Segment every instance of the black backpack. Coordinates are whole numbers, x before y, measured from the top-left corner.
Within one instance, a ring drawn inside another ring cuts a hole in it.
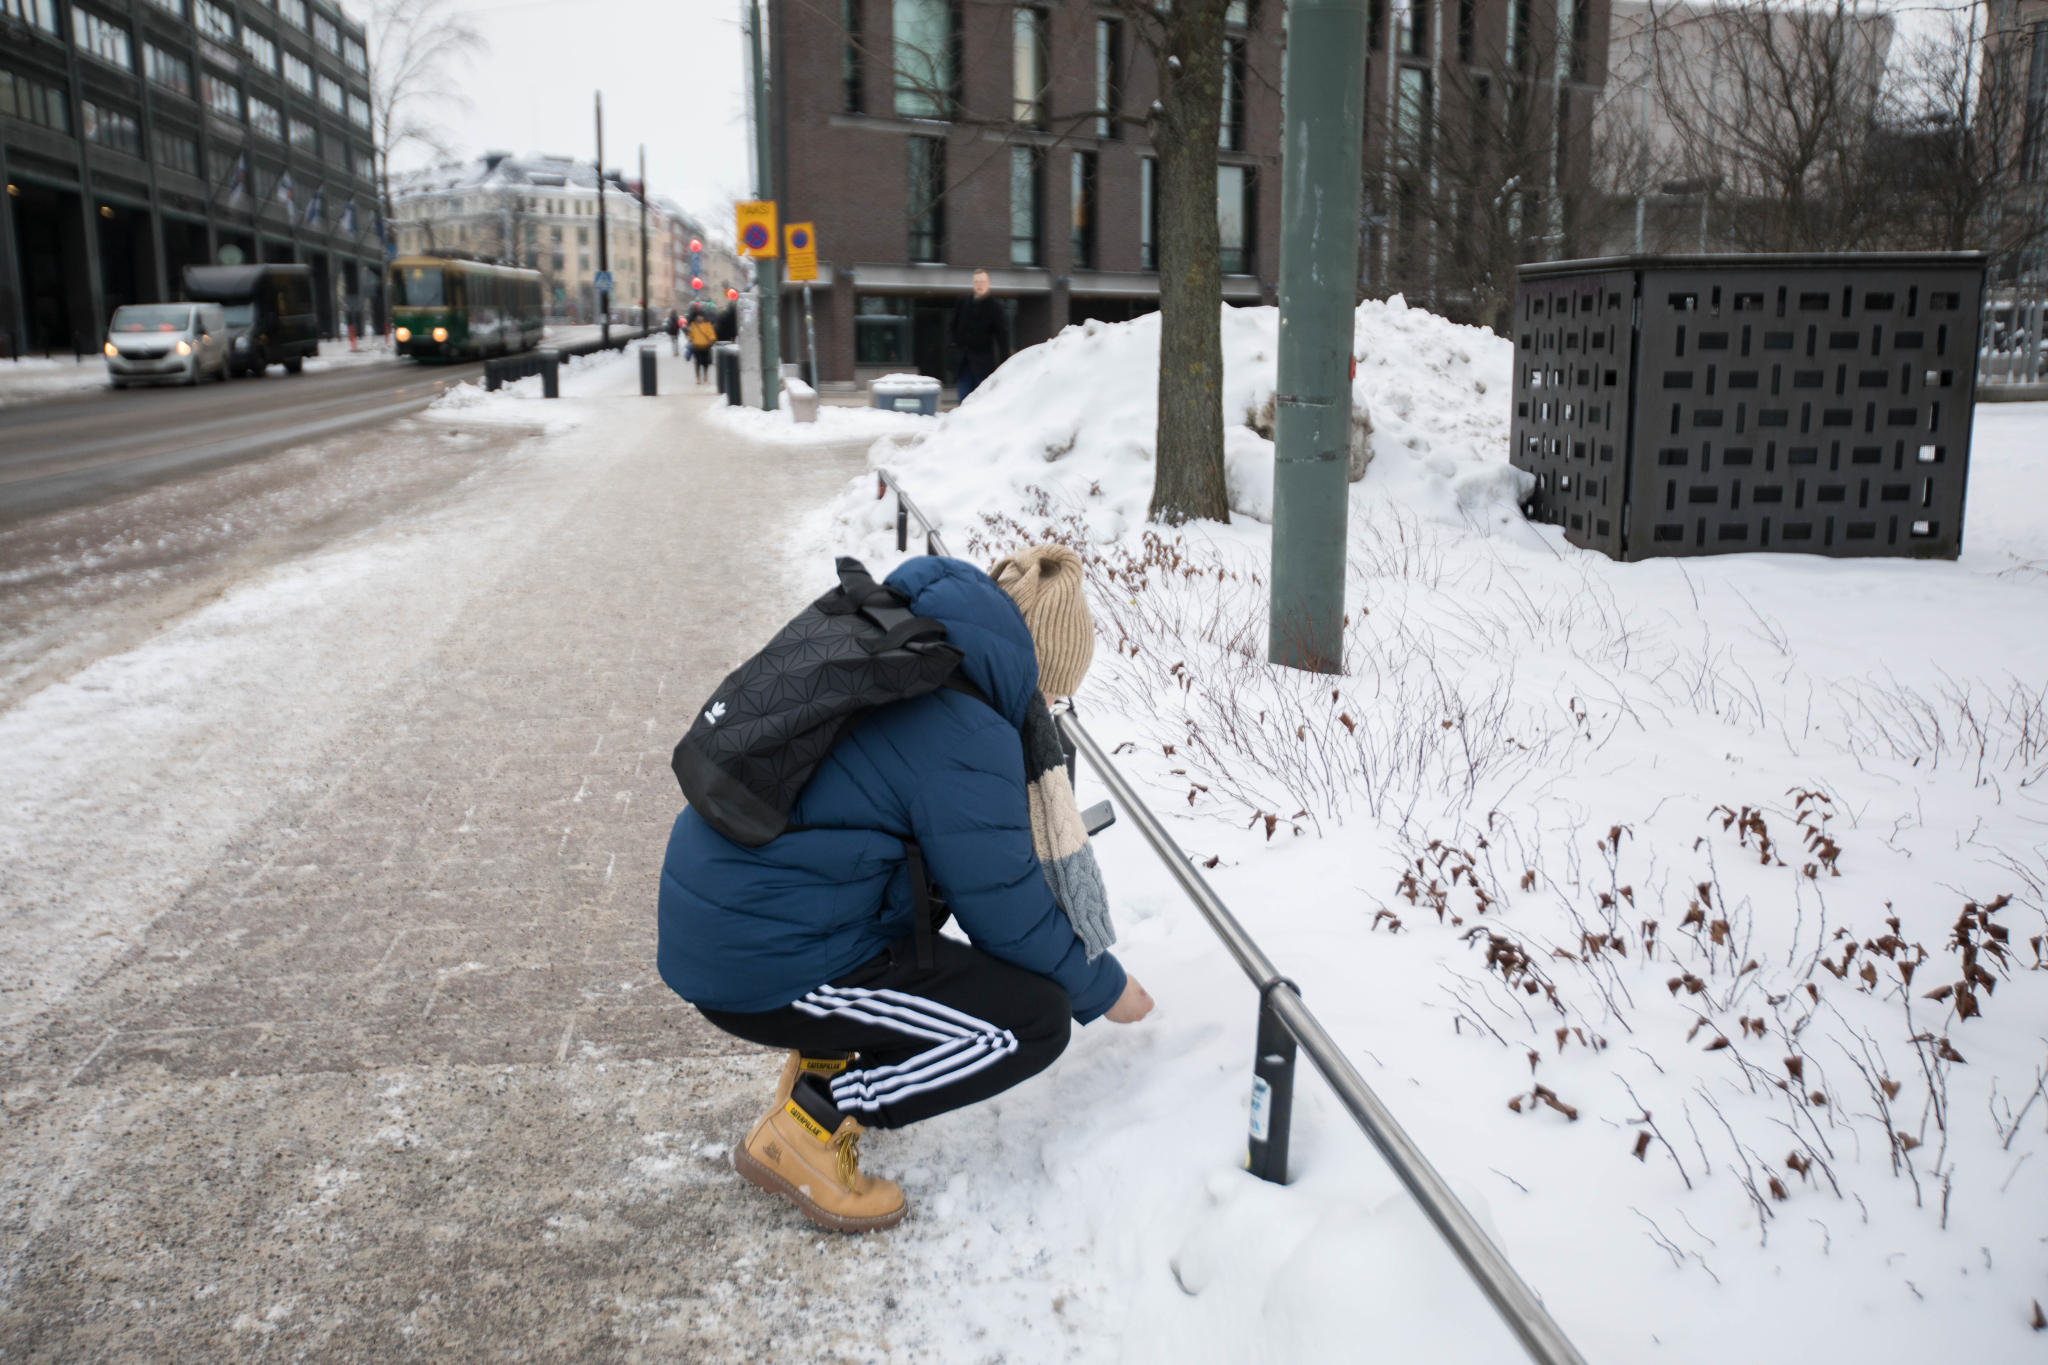
[[[948,642],[941,622],[912,614],[903,595],[874,581],[860,561],[842,556],[835,562],[841,584],[794,617],[764,648],[721,681],[673,752],[672,768],[691,807],[720,834],[746,847],[758,847],[793,829],[788,816],[808,780],[840,736],[877,707],[949,687],[985,701],[978,688],[955,672],[963,654]],[[887,831],[905,843],[918,904],[917,929],[919,963],[929,965],[929,935],[944,919],[924,872],[921,850],[908,835]]]

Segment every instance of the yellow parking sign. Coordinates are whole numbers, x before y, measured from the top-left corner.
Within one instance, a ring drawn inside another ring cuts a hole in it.
[[[785,225],[786,251],[786,278],[793,282],[808,282],[817,280],[817,249],[813,225],[809,223],[793,223]]]
[[[736,223],[739,254],[759,258],[775,258],[778,253],[777,208],[774,200],[742,201],[736,204]]]

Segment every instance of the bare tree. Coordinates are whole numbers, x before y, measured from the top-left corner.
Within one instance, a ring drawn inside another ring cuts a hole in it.
[[[1782,0],[1737,0],[1713,8],[1672,13],[1657,27],[1656,79],[1688,181],[1723,207],[1713,218],[1717,240],[1750,251],[1838,251],[1865,248],[1883,227],[1888,193],[1869,173],[1869,142],[1879,105],[1892,20],[1843,0],[1802,6]]]
[[[1159,192],[1158,253],[1161,323],[1154,488],[1149,517],[1173,526],[1192,519],[1230,520],[1223,459],[1221,316],[1222,290],[1217,194],[1228,0],[1177,0],[1169,6],[1146,0],[1117,0],[1128,29],[1155,64],[1159,94],[1146,116],[1151,140],[1158,157]]]
[[[392,156],[409,147],[425,147],[444,157],[450,155],[435,115],[466,102],[453,87],[453,70],[487,51],[487,43],[463,12],[452,10],[446,0],[373,0],[366,20],[373,132],[382,215],[388,224],[392,211],[390,168]]]
[[[2048,229],[2048,218],[2033,201],[2040,188],[2028,182],[2021,162],[2027,118],[2031,53],[2023,30],[1985,32],[1974,6],[1965,13],[1949,13],[1913,40],[1880,110],[1881,135],[1875,145],[1873,176],[1887,187],[1887,244],[1920,249],[1983,250],[1998,258],[2040,246]]]

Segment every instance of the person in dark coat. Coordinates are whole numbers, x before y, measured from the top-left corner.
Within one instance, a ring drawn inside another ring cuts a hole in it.
[[[976,270],[972,276],[973,293],[956,305],[950,338],[956,373],[957,398],[963,402],[1007,357],[1007,320],[1001,304],[990,292],[990,279],[986,270]]]
[[[773,1104],[734,1153],[734,1166],[762,1189],[788,1196],[820,1227],[862,1232],[895,1224],[907,1208],[899,1186],[859,1172],[855,1142],[865,1127],[898,1127],[993,1096],[1045,1069],[1066,1047],[1071,1022],[1136,1022],[1152,1000],[1108,950],[1091,955],[1055,896],[1035,850],[1022,732],[1034,706],[1042,713],[1040,655],[1049,648],[1076,651],[1053,634],[1038,642],[1017,602],[980,569],[959,560],[923,556],[888,578],[915,614],[939,620],[964,658],[958,670],[988,701],[948,689],[878,708],[840,738],[799,794],[788,831],[756,849],[739,846],[686,807],[673,826],[660,882],[658,967],[664,982],[720,1029],[755,1043],[791,1050]],[[972,943],[937,936],[930,968],[916,965],[910,861],[900,835],[913,837],[951,915]],[[1039,596],[1032,620],[1074,621],[1073,608]],[[1054,663],[1049,677],[1078,681],[1081,663]],[[1070,592],[1086,622],[1076,573]]]
[[[720,310],[714,322],[716,340],[729,342],[737,340],[738,332],[738,318],[736,302],[730,301]]]

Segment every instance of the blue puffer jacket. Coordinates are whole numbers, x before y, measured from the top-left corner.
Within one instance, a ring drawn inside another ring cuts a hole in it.
[[[960,670],[992,701],[995,710],[950,689],[880,708],[841,738],[808,783],[791,815],[791,824],[827,827],[788,833],[755,850],[728,841],[687,806],[673,825],[660,887],[658,968],[664,981],[685,1000],[716,1009],[752,1013],[779,1008],[857,966],[913,930],[913,901],[904,846],[888,829],[916,837],[957,921],[980,950],[1054,980],[1067,991],[1075,1020],[1088,1023],[1112,1005],[1124,989],[1125,970],[1106,952],[1091,963],[1043,877],[1030,834],[1020,728],[1038,677],[1033,643],[1018,609],[985,573],[962,561],[924,556],[887,578],[918,614],[940,620],[965,656]]]

